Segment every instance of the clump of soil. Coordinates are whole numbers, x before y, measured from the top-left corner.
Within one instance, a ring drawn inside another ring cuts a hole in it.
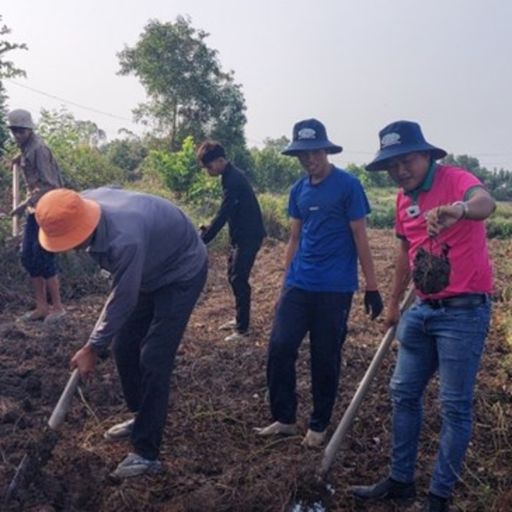
[[[438,293],[447,287],[449,282],[451,267],[448,257],[448,246],[444,245],[440,255],[436,255],[422,247],[417,252],[414,259],[412,275],[415,286],[423,293],[428,295]]]

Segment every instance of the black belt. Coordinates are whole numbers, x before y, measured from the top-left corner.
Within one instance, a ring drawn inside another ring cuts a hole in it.
[[[444,307],[477,307],[487,302],[488,298],[488,294],[463,294],[439,299],[420,299],[420,303],[430,306],[434,309],[438,309]]]

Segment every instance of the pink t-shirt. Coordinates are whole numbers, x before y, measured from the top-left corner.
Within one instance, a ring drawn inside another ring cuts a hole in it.
[[[404,194],[402,189],[398,192],[396,206],[396,232],[399,237],[404,238],[409,242],[409,265],[412,270],[415,255],[420,247],[439,255],[441,251],[441,244],[446,244],[449,248],[448,256],[451,266],[449,285],[441,292],[429,296],[429,298],[440,298],[467,293],[490,293],[492,289],[492,267],[487,248],[485,222],[464,219],[457,222],[449,228],[442,231],[438,237],[430,239],[427,233],[424,213],[438,206],[447,205],[463,199],[466,192],[473,187],[482,185],[478,178],[464,169],[448,166],[438,165],[434,173],[432,185],[429,191],[421,191],[417,198],[420,214],[414,218],[406,210],[414,204],[411,197]],[[418,289],[417,294],[421,297],[426,297]]]

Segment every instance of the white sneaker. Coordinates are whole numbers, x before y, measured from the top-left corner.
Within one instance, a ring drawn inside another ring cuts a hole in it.
[[[248,333],[242,333],[236,332],[224,338],[225,343],[226,342],[241,342],[246,340],[250,337]]]
[[[254,428],[254,431],[260,436],[286,435],[297,435],[297,428],[295,423],[291,424],[286,424],[277,421],[267,426],[262,428]]]
[[[233,319],[223,324],[219,327],[219,330],[233,330],[236,326],[236,319]]]
[[[131,433],[132,433],[135,419],[133,418],[120,423],[113,426],[104,433],[104,437],[106,440],[113,441],[130,437]]]
[[[301,444],[308,448],[318,448],[322,446],[325,441],[326,435],[326,431],[321,432],[317,432],[310,429],[309,428]]]

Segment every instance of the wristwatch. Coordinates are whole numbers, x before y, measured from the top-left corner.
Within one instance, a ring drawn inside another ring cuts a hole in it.
[[[463,201],[457,201],[453,203],[452,202],[452,206],[457,206],[461,205],[463,210],[462,216],[461,216],[459,220],[462,219],[467,218],[468,214],[468,206],[467,202]]]

